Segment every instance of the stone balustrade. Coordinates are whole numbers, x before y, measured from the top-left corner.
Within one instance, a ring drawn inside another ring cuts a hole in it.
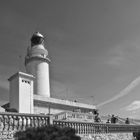
[[[140,125],[135,125],[125,124],[121,125],[123,124],[110,124],[96,123],[80,122],[65,121],[61,120],[62,121],[58,120],[53,120],[53,125],[56,125],[62,127],[67,127],[65,126],[73,128],[77,131],[78,134],[91,134],[106,133],[127,133],[140,132]]]
[[[69,127],[74,128],[77,132],[79,134],[86,134],[105,133],[118,133],[123,132],[121,133],[132,132],[140,132],[140,125],[120,124],[111,124],[97,123],[85,122],[69,121],[61,120],[49,119],[53,117],[46,116],[48,115],[34,114],[29,114],[13,113],[9,113],[3,112],[5,113],[0,113],[0,129],[1,131],[10,130],[23,130],[29,127],[36,127],[46,125],[51,125],[49,124],[56,125],[62,127]]]
[[[15,130],[23,130],[27,128],[28,127],[36,127],[44,125],[48,125],[49,123],[49,117],[45,115],[29,114],[13,113],[9,113],[3,112],[5,113],[0,113],[0,131],[6,131],[10,130],[8,131]]]
[[[13,140],[13,136],[15,132],[20,130],[24,130],[29,127],[36,127],[46,125],[56,125],[62,127],[70,127],[75,129],[78,135],[82,136],[83,135],[90,135],[95,136],[112,134],[125,133],[123,134],[127,133],[131,134],[135,132],[135,133],[139,133],[140,131],[140,125],[136,125],[124,124],[125,125],[119,124],[108,124],[100,123],[82,122],[72,121],[60,120],[56,120],[51,116],[44,115],[38,114],[29,114],[13,113],[3,112],[5,113],[0,113],[0,139],[3,140]]]

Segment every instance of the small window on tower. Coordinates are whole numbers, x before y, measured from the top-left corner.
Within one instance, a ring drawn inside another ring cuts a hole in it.
[[[25,83],[30,84],[30,81],[26,80],[23,80],[22,78],[22,82]]]

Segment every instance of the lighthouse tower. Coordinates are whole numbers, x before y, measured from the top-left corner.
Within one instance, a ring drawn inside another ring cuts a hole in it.
[[[59,99],[50,97],[50,88],[49,69],[49,65],[50,61],[48,57],[48,52],[45,47],[44,44],[44,37],[38,32],[37,32],[32,35],[31,40],[31,44],[28,48],[27,50],[27,54],[25,58],[25,61],[26,73],[20,72],[18,72],[10,77],[8,80],[9,80],[10,93],[9,100],[9,109],[13,109],[18,112],[21,113],[33,113],[38,114],[42,113],[47,114],[55,114],[59,113],[60,117],[61,120],[63,114],[60,114],[61,113],[66,111],[65,115],[70,111],[77,110],[77,108],[81,110],[81,112],[90,112],[95,110],[96,108],[95,106],[91,105],[64,100]],[[56,116],[56,118],[59,118],[59,116]],[[92,119],[95,116],[91,116]]]
[[[26,72],[29,74],[33,75],[35,77],[34,84],[34,94],[40,95],[41,96],[50,97],[50,87],[49,70],[49,65],[50,61],[48,57],[48,52],[45,47],[44,44],[44,39],[43,35],[38,32],[35,32],[31,38],[31,46],[29,46],[27,50],[27,54],[25,58],[25,62]]]

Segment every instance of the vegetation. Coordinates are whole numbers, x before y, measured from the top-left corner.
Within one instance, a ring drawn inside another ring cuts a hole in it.
[[[71,128],[65,127],[66,128],[62,128],[55,126],[42,126],[44,127],[33,128],[29,128],[24,131],[20,131],[16,133],[14,137],[15,137],[16,140],[80,140],[82,139],[78,136],[76,134],[75,130]]]

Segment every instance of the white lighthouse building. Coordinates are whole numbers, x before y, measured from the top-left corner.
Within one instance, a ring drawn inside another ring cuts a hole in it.
[[[37,33],[34,33],[31,39],[31,46],[29,46],[27,50],[27,54],[25,58],[25,62],[26,72],[29,74],[33,75],[35,77],[34,84],[34,94],[43,96],[48,97],[50,97],[50,86],[49,69],[49,65],[50,61],[48,57],[48,52],[45,47],[44,44],[44,39],[43,34],[42,36],[39,32],[35,32]]]
[[[10,77],[8,80],[9,80],[10,95],[9,98],[9,109],[13,109],[20,113],[30,113],[41,114],[39,113],[48,114],[56,114],[69,111],[79,110],[82,112],[90,112],[95,110],[96,109],[94,105],[91,105],[72,101],[53,98],[51,96],[50,86],[49,65],[50,61],[48,57],[48,52],[44,44],[44,37],[38,32],[37,32],[32,35],[31,39],[31,43],[27,50],[27,53],[25,57],[25,63],[26,73],[22,72],[18,72]]]

